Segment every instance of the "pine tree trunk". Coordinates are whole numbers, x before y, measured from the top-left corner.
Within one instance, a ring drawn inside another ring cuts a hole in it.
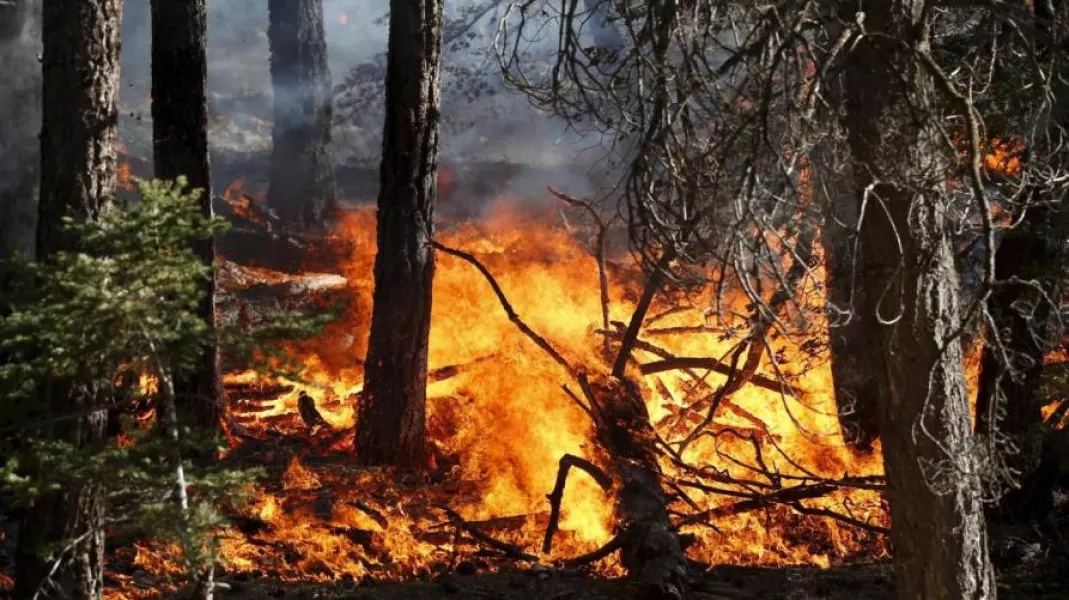
[[[359,410],[356,443],[357,455],[366,463],[420,467],[425,457],[425,417],[427,358],[435,259],[429,243],[433,238],[433,214],[436,196],[440,91],[440,67],[443,0],[393,0],[391,4],[385,123],[378,203],[377,252],[374,272],[375,280],[374,305],[365,373],[365,387]]]
[[[941,147],[936,114],[915,116],[915,111],[934,106],[934,82],[921,65],[918,52],[927,50],[928,34],[923,0],[873,0],[842,3],[848,9],[864,10],[867,35],[856,47],[846,66],[847,121],[858,199],[870,184],[884,206],[868,207],[863,227],[863,284],[866,290],[888,290],[886,294],[868,293],[861,308],[867,316],[879,315],[894,324],[873,325],[870,364],[885,365],[887,385],[879,387],[880,428],[892,522],[891,536],[899,598],[911,600],[951,600],[993,598],[997,595],[988,554],[982,499],[982,466],[972,430],[960,340],[959,280],[946,221],[949,202],[945,181],[950,167]]]
[[[14,4],[0,5],[0,64],[5,65],[5,84],[0,87],[0,151],[0,261],[17,253],[26,258],[34,258],[37,212],[39,145],[37,137],[40,130],[40,65],[38,61],[40,50],[40,0],[17,0]]]
[[[200,200],[203,214],[213,216],[208,143],[208,119],[206,89],[207,66],[206,49],[206,0],[152,0],[152,106],[155,177],[172,180],[182,175],[187,177],[190,189],[202,189]],[[176,402],[181,418],[192,422],[210,434],[218,429],[221,412],[221,398],[217,350],[213,346],[203,357],[195,372],[181,377],[176,382]],[[214,277],[203,284],[204,296],[198,309],[200,317],[215,327]],[[196,250],[204,264],[213,265],[215,257],[214,239],[197,242]]]
[[[878,394],[880,369],[869,364],[868,357],[872,354],[865,349],[871,340],[868,335],[874,325],[870,316],[856,309],[864,304],[864,290],[855,271],[855,264],[861,265],[861,250],[852,231],[858,221],[858,208],[854,194],[843,183],[842,175],[837,173],[823,173],[817,168],[815,175],[818,181],[815,189],[828,190],[827,209],[832,218],[827,219],[822,230],[822,243],[825,255],[825,279],[829,309],[829,344],[833,381],[841,431],[845,442],[857,452],[868,454],[878,436],[879,420],[877,398]]]
[[[43,23],[41,173],[37,250],[39,258],[77,247],[77,239],[62,230],[62,216],[84,217],[96,213],[115,190],[121,0],[69,0],[43,3]],[[52,578],[64,596],[82,599],[101,599],[103,591],[104,533],[104,500],[98,485],[90,481],[60,492],[48,494],[37,501],[21,524],[16,563],[17,598],[31,598],[53,566],[40,554],[49,544],[73,544],[63,565]],[[52,381],[41,401],[56,415],[78,411],[82,416],[53,423],[46,435],[89,449],[104,443],[107,415],[93,394],[77,393],[61,381]]]
[[[269,0],[269,22],[268,35],[271,57],[271,74],[274,93],[273,145],[267,201],[284,221],[299,229],[318,227],[336,208],[336,197],[332,143],[333,89],[328,66],[322,0]]]

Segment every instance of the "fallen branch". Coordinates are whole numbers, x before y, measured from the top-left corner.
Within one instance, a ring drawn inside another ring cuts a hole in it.
[[[569,454],[565,454],[560,458],[558,472],[554,488],[547,497],[551,506],[550,516],[546,530],[542,548],[543,554],[548,554],[552,547],[552,538],[558,529],[561,505],[569,471],[573,467],[579,468],[589,474],[602,489],[606,491],[612,486],[612,480],[604,471],[588,460]]]
[[[441,510],[446,513],[452,523],[458,530],[462,530],[472,536],[475,540],[503,553],[508,557],[518,560],[531,561],[538,561],[537,557],[523,551],[521,547],[496,539],[484,533],[476,527],[466,521],[457,513],[446,505],[435,505]]]
[[[362,501],[358,500],[350,500],[347,504],[361,511],[373,520],[384,529],[388,528],[389,523],[384,514]]]

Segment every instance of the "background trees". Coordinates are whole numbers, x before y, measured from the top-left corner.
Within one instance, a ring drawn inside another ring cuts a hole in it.
[[[270,0],[268,36],[271,54],[271,77],[274,94],[274,117],[270,182],[267,201],[285,221],[299,229],[319,226],[335,207],[334,156],[331,144],[332,136],[333,96],[331,77],[327,63],[327,50],[324,29],[322,0]]]
[[[20,0],[0,5],[0,61],[6,65],[8,82],[0,91],[0,111],[4,116],[0,123],[0,225],[0,260],[17,252],[29,258],[33,257],[36,220],[37,187],[39,183],[37,141],[36,137],[40,127],[40,65],[38,61],[40,50],[40,5],[38,0]]]
[[[433,240],[437,171],[443,0],[420,0],[416,2],[398,0],[391,3],[389,50],[386,91],[386,112],[379,190],[374,305],[356,439],[356,451],[361,460],[371,464],[422,465],[426,457],[426,375],[434,267]]]

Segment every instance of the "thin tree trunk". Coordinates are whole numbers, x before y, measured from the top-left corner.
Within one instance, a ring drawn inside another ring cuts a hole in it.
[[[273,145],[267,202],[284,221],[299,229],[316,228],[336,209],[336,198],[332,142],[333,88],[328,67],[322,0],[268,0],[269,20],[268,35],[271,57],[271,75],[274,93]]]
[[[185,175],[191,189],[199,189],[202,213],[213,216],[208,143],[208,118],[206,92],[207,63],[206,52],[206,0],[152,0],[152,109],[155,177],[170,180]],[[221,410],[221,400],[217,349],[213,346],[202,358],[195,372],[179,377],[175,383],[175,400],[180,415],[210,434],[218,430]],[[214,297],[215,285],[214,276],[203,283],[203,297],[198,308],[199,316],[214,327],[215,323]],[[195,250],[205,264],[214,265],[216,243],[210,239],[197,242]]]
[[[0,261],[17,254],[30,259],[34,257],[37,211],[39,150],[41,69],[38,59],[40,51],[40,0],[18,0],[12,4],[0,5],[0,64],[5,65],[5,84],[0,87],[0,151]],[[3,276],[0,272],[0,290],[3,290]]]
[[[97,213],[115,189],[121,0],[70,0],[43,4],[43,67],[41,151],[41,172],[37,251],[41,259],[59,251],[77,248],[77,239],[61,229],[63,216],[85,217]],[[104,529],[104,500],[98,485],[90,481],[60,492],[46,494],[35,503],[21,524],[16,561],[16,598],[31,598],[45,579],[51,579],[68,598],[97,599],[103,595]],[[45,391],[42,400],[55,415],[71,412],[86,412],[83,416],[56,422],[45,435],[90,449],[104,443],[107,418],[94,393],[74,390],[67,382],[53,380]],[[41,555],[46,546],[71,544],[63,565],[50,576],[53,564]]]
[[[359,408],[356,442],[357,455],[367,463],[419,467],[426,457],[425,418],[427,359],[435,259],[430,243],[433,238],[433,212],[436,198],[440,93],[440,69],[443,0],[392,0],[391,5],[385,120],[379,194],[374,304],[365,373],[364,393]]]
[[[982,501],[982,467],[972,430],[960,340],[959,280],[946,221],[949,201],[946,186],[949,163],[942,155],[935,114],[913,115],[934,105],[934,82],[920,63],[919,53],[927,51],[928,33],[923,0],[873,0],[841,3],[852,21],[854,10],[864,10],[867,36],[858,44],[846,67],[847,119],[858,197],[873,185],[863,227],[863,286],[868,292],[861,308],[867,317],[878,316],[887,324],[873,324],[870,364],[884,364],[886,383],[878,388],[882,447],[887,475],[898,598],[912,600],[950,600],[995,598],[996,592],[988,551]]]

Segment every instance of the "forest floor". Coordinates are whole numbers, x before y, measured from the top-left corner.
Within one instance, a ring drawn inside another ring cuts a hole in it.
[[[356,581],[347,578],[331,584],[285,583],[269,577],[254,580],[246,574],[219,574],[223,587],[217,599],[252,600],[284,598],[294,600],[465,600],[469,599],[524,600],[591,600],[642,599],[641,591],[627,581],[595,578],[581,572],[557,571],[540,566],[496,572],[481,572],[469,561],[462,561],[453,572],[430,579],[400,582]],[[890,564],[848,564],[827,569],[804,567],[770,567],[716,566],[696,576],[688,598],[699,600],[890,600],[895,597]],[[1055,512],[1044,526],[992,527],[992,558],[998,570],[999,598],[1012,600],[1065,598],[1069,585],[1069,495],[1061,494]],[[13,522],[0,513],[0,530],[9,534],[0,536],[0,583],[11,571]],[[7,598],[0,584],[0,600]]]
[[[483,599],[506,600],[595,600],[642,599],[642,592],[626,581],[597,579],[574,573],[557,573],[540,569],[523,571],[443,576],[434,581],[318,585],[304,584],[286,585],[268,581],[251,582],[228,580],[230,590],[216,596],[222,599],[286,598],[294,600],[452,600]],[[885,563],[842,566],[825,570],[807,567],[771,568],[724,566],[711,569],[701,576],[687,597],[697,600],[890,600],[894,598],[891,567]],[[1064,599],[1069,586],[1069,546],[1031,528],[1016,532],[1026,537],[1012,536],[1003,541],[1004,548],[994,550],[995,560],[999,567],[999,598],[1013,600],[1035,599],[1044,600]],[[1060,522],[1062,533],[1069,533],[1069,520]]]

